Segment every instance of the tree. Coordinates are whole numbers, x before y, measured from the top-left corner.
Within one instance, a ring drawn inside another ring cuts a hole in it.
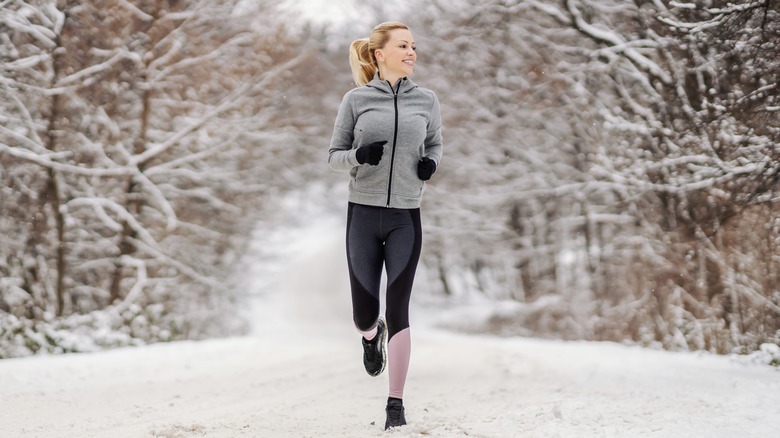
[[[121,0],[84,4],[80,2],[6,2],[2,10],[0,52],[4,62],[2,100],[6,116],[0,132],[0,158],[3,164],[3,236],[8,236],[0,266],[3,276],[0,310],[8,328],[0,337],[8,340],[20,333],[27,333],[31,350],[64,348],[59,338],[38,342],[34,332],[49,330],[48,338],[57,338],[56,327],[71,325],[99,325],[98,316],[86,322],[79,315],[108,314],[109,329],[143,340],[189,338],[235,332],[243,326],[238,318],[223,318],[236,309],[237,293],[230,285],[231,267],[245,242],[239,235],[253,224],[253,207],[269,189],[252,164],[273,158],[256,153],[263,145],[287,136],[274,121],[280,105],[278,87],[307,56],[293,52],[293,42],[278,25],[259,26],[252,16],[240,15],[241,2],[140,1],[130,2]],[[267,14],[260,16],[273,23],[273,7],[260,5]]]
[[[712,2],[706,5],[637,1],[635,6],[614,7],[607,12],[605,3],[570,1],[562,2],[558,21],[573,27],[599,46],[591,58],[602,57],[616,67],[607,73],[621,104],[604,112],[606,125],[621,142],[600,149],[593,172],[601,178],[620,187],[648,238],[636,252],[635,259],[651,271],[632,287],[628,299],[649,301],[642,310],[633,312],[634,323],[654,332],[653,339],[673,348],[701,348],[724,352],[739,346],[754,350],[763,341],[775,339],[780,328],[780,308],[773,291],[777,289],[776,237],[777,195],[780,179],[777,123],[778,50],[773,42],[780,34],[777,6],[768,1]],[[748,225],[755,233],[743,232]]]
[[[570,269],[587,270],[588,233],[581,233],[592,220],[625,220],[596,214],[582,188],[593,184],[586,159],[593,145],[603,141],[603,134],[593,126],[596,116],[587,110],[590,95],[586,87],[589,78],[585,71],[572,75],[575,51],[563,51],[579,43],[576,33],[551,28],[555,23],[526,3],[462,1],[454,9],[450,3],[434,2],[422,13],[418,10],[412,27],[420,29],[420,72],[441,97],[445,119],[445,163],[428,190],[433,194],[426,198],[434,225],[426,245],[430,256],[427,262],[437,268],[443,288],[457,295],[480,289],[498,298],[531,302],[554,291],[568,297],[575,289],[587,293],[587,285],[571,284],[584,276],[569,275],[558,262],[561,257],[576,263]]]
[[[524,1],[465,2],[431,4],[415,11],[412,26],[420,29],[422,73],[440,94],[445,118],[445,162],[426,199],[431,207],[427,263],[440,273],[438,283],[444,291],[479,290],[500,298],[510,297],[528,304],[503,322],[520,330],[575,338],[629,340],[673,348],[695,348],[723,352],[739,347],[751,349],[778,336],[777,260],[777,71],[777,5],[767,1],[712,2],[706,7],[691,3],[588,1]],[[758,232],[745,236],[746,225]]]

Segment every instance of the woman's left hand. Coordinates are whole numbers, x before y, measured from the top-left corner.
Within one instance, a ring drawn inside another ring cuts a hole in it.
[[[418,176],[421,180],[425,181],[429,180],[436,170],[436,163],[431,159],[427,157],[422,157],[418,164],[418,168],[417,170]]]

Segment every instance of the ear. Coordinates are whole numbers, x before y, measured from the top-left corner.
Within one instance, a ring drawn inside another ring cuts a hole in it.
[[[383,53],[381,49],[376,49],[374,53],[376,60],[384,62],[385,61]]]

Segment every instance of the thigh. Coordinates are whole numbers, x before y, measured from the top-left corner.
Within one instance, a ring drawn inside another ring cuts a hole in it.
[[[409,210],[404,212],[400,219],[388,233],[385,242],[385,265],[388,277],[386,314],[390,339],[397,333],[409,327],[409,304],[416,270],[420,255],[422,239],[419,217],[419,210]]]
[[[415,274],[420,255],[422,242],[422,234],[418,208],[409,210],[399,210],[391,211],[392,215],[386,215],[383,219],[383,225],[386,233],[385,237],[384,256],[389,286],[399,282],[404,283],[410,283]]]
[[[353,292],[353,296],[357,293],[366,293],[378,301],[382,270],[384,259],[384,246],[378,232],[379,228],[379,212],[373,207],[349,203],[346,242],[348,265]]]

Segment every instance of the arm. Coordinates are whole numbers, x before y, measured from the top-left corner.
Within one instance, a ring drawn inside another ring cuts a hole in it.
[[[360,164],[357,160],[356,155],[356,151],[353,147],[355,118],[352,103],[350,97],[350,93],[347,93],[341,102],[335,123],[332,138],[330,143],[328,161],[331,169],[338,171],[347,171]]]
[[[441,124],[441,119],[439,103],[435,94],[433,94],[433,102],[428,121],[426,137],[424,143],[424,155],[418,163],[418,176],[421,180],[425,181],[429,180],[436,170],[441,159],[443,147],[442,145]]]
[[[434,162],[438,168],[442,155],[443,150],[441,129],[442,125],[439,101],[435,94],[433,94],[433,101],[428,123],[426,137],[424,143],[424,156],[434,161]]]

